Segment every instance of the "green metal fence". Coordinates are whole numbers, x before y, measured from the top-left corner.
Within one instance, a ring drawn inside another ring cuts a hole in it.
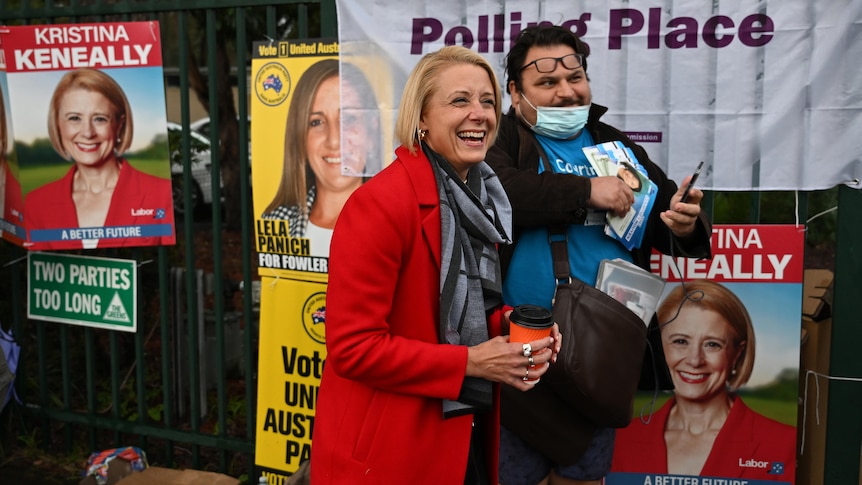
[[[87,251],[87,255],[132,259],[138,263],[138,332],[131,334],[26,319],[26,251],[0,242],[0,275],[3,297],[0,303],[0,324],[13,330],[23,348],[15,385],[22,404],[13,406],[13,416],[0,433],[20,434],[7,440],[85,459],[90,452],[121,446],[138,446],[147,451],[151,463],[225,472],[237,477],[252,476],[254,457],[258,320],[254,293],[248,124],[233,121],[248,118],[248,78],[251,43],[257,40],[336,35],[334,1],[197,0],[180,2],[159,0],[123,1],[0,1],[0,23],[8,25],[83,22],[159,20],[167,87],[179,90],[178,106],[170,106],[183,130],[177,140],[178,162],[183,164],[182,187],[191,187],[192,142],[189,129],[194,103],[205,105],[211,120],[211,147],[226,147],[222,140],[235,140],[234,149],[212,150],[210,214],[189,211],[177,216],[177,246],[169,247]],[[183,194],[185,206],[190,207],[193,195],[189,189]],[[223,103],[225,90],[234,92],[233,102]],[[223,130],[228,123],[235,123],[236,129]]]
[[[171,247],[87,251],[88,255],[134,259],[139,265],[139,332],[132,334],[26,320],[26,251],[0,242],[0,323],[17,335],[23,348],[16,386],[23,405],[14,407],[15,417],[0,427],[19,434],[23,443],[86,457],[91,451],[126,445],[140,446],[148,452],[151,461],[164,466],[185,466],[251,476],[254,450],[256,391],[257,312],[254,294],[247,123],[237,123],[234,153],[213,152],[211,213],[187,212],[177,220],[178,245]],[[179,88],[178,122],[183,128],[178,148],[183,169],[182,186],[190,186],[192,106],[198,101],[206,107],[213,124],[211,146],[220,147],[220,128],[236,119],[248,119],[248,76],[250,44],[255,40],[336,35],[334,1],[126,0],[0,1],[0,23],[14,24],[147,20],[160,21],[167,86]],[[862,329],[854,303],[862,294],[862,233],[857,214],[862,213],[862,193],[844,186],[835,190],[803,194],[709,193],[704,204],[718,223],[758,222],[781,223],[802,222],[836,204],[842,209],[813,223],[808,242],[836,250],[831,374],[846,377],[862,377],[862,359],[857,358]],[[830,384],[825,484],[858,483],[862,434],[862,385],[850,380]],[[236,108],[219,103],[228,85],[234,84]],[[220,173],[237,175],[239,182],[220,187]],[[819,479],[800,478],[798,483],[820,484]],[[192,194],[186,190],[184,203],[190,206]]]

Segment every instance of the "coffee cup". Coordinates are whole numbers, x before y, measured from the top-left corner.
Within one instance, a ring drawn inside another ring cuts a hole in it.
[[[509,317],[510,323],[510,342],[527,343],[549,336],[554,323],[552,312],[544,307],[536,305],[524,304],[515,307]],[[530,370],[535,369],[536,366],[529,366]]]

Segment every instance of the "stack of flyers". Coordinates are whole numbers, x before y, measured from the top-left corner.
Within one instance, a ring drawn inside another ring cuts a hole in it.
[[[596,282],[596,287],[615,299],[640,317],[644,324],[648,326],[657,307],[666,283],[664,279],[657,275],[649,272],[627,261],[620,259],[609,260],[604,258],[600,264]]]
[[[621,217],[608,212],[606,234],[618,240],[629,250],[639,247],[642,241],[648,217],[654,203],[657,192],[657,186],[647,177],[645,168],[641,165],[632,151],[620,142],[614,141],[583,148],[584,153],[598,176],[617,176],[629,185],[634,193],[635,201],[628,213]]]

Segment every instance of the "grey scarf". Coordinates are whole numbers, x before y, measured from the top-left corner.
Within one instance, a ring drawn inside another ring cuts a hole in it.
[[[502,277],[496,244],[512,244],[512,210],[505,192],[494,171],[484,161],[470,168],[466,184],[461,181],[449,163],[423,143],[422,147],[434,169],[440,199],[442,244],[440,286],[440,342],[458,345],[473,346],[488,340],[487,314],[502,303]],[[493,399],[491,382],[480,378],[466,377],[457,401],[443,401],[443,417],[451,417],[490,409]]]

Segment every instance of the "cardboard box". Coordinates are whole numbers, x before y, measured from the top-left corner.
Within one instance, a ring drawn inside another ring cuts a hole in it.
[[[814,321],[818,321],[831,317],[832,287],[834,276],[833,271],[822,269],[808,269],[804,270],[802,315],[807,317]]]
[[[118,485],[239,485],[239,480],[223,474],[189,469],[183,470],[178,470],[156,467],[151,466],[142,472],[135,473],[119,481]]]
[[[819,485],[823,483],[824,475],[829,380],[815,375],[808,375],[809,370],[822,375],[829,375],[831,340],[831,312],[833,273],[828,270],[809,270],[804,272],[800,361],[798,427],[798,450],[804,448],[797,461],[797,484],[802,485]],[[806,381],[808,388],[807,399],[805,393]]]

